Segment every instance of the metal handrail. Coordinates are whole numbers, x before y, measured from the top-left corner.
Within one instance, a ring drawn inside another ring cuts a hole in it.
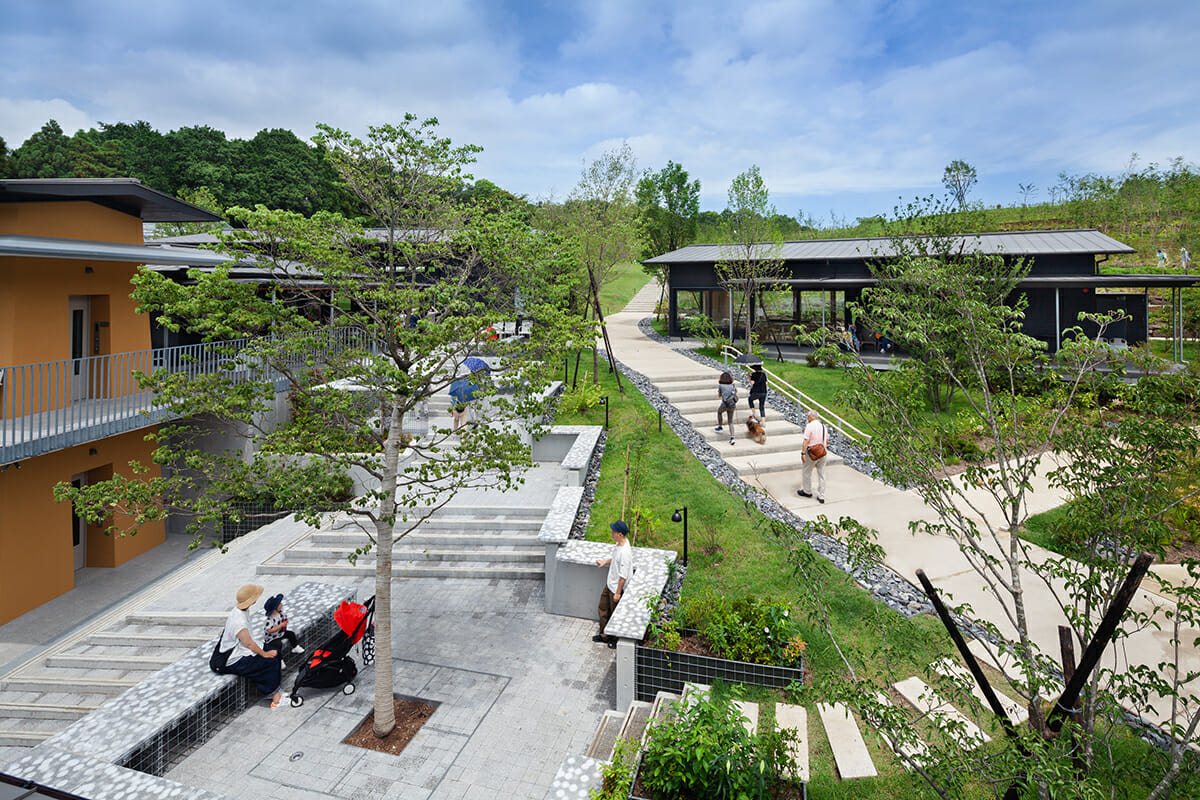
[[[277,338],[273,335],[220,342],[188,345],[0,367],[0,466],[69,447],[147,427],[177,416],[153,393],[140,385],[136,374],[186,374],[193,377],[220,374],[235,383],[257,380],[272,380],[277,391],[287,387],[286,374],[264,364],[260,356],[264,344]],[[349,328],[336,328],[295,335],[312,339],[312,347],[303,348],[285,368],[300,368],[321,363],[323,358],[349,346],[364,347],[365,331]]]
[[[841,431],[842,435],[855,443],[864,443],[870,441],[871,436],[865,433],[836,413],[769,370],[764,365],[763,369],[771,380],[771,386],[792,402],[805,409],[817,409],[826,419],[833,422],[833,427]],[[736,358],[742,355],[742,351],[726,343],[722,348],[722,356]]]

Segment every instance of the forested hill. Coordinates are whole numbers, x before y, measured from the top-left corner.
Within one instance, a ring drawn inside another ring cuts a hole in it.
[[[353,204],[335,183],[336,175],[321,151],[284,129],[263,130],[249,140],[229,139],[223,132],[207,126],[193,126],[162,133],[143,120],[135,123],[102,123],[98,127],[68,136],[53,119],[9,154],[0,139],[0,177],[25,178],[60,178],[131,177],[161,191],[206,205],[213,203],[223,209],[230,206],[260,204],[309,214],[321,210],[349,210]]]

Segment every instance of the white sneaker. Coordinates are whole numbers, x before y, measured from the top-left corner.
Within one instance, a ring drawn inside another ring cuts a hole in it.
[[[730,445],[734,445],[735,443],[735,438],[732,436],[731,435],[729,442]]]
[[[294,647],[292,652],[298,654],[305,654],[305,648],[301,646],[297,645],[298,646]]]

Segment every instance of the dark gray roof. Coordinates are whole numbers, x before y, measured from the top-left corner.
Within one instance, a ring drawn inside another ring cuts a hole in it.
[[[1136,274],[1090,274],[1086,275],[1066,275],[1028,276],[1019,283],[1018,288],[1168,288],[1200,285],[1200,275],[1164,274],[1158,275]],[[878,284],[878,278],[871,277],[782,278],[771,281],[771,285],[792,287],[805,290],[831,290],[872,286]]]
[[[127,262],[151,265],[203,266],[214,267],[225,263],[230,259],[219,253],[200,249],[155,245],[131,244],[17,235],[0,235],[0,256],[10,256]]]
[[[90,201],[139,218],[146,222],[219,222],[221,217],[204,209],[144,185],[140,181],[130,178],[56,178],[52,179],[12,179],[0,180],[0,202],[61,201],[79,200]]]
[[[968,234],[957,238],[966,250],[1016,256],[1059,254],[1114,254],[1135,253],[1135,249],[1093,229],[1002,232]],[[786,242],[777,248],[767,245],[757,246],[755,258],[781,258],[786,261],[834,261],[892,257],[898,254],[890,236],[865,238],[810,240]],[[742,257],[736,246],[729,244],[695,244],[643,261],[647,264],[713,263]]]

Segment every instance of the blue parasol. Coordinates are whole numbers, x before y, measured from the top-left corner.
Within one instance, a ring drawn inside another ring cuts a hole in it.
[[[486,361],[478,357],[467,357],[463,363],[466,368],[471,372],[484,371],[490,371],[490,367]]]
[[[461,378],[451,383],[449,387],[449,395],[459,404],[465,404],[471,401],[481,390],[479,386],[471,382],[465,378]]]

